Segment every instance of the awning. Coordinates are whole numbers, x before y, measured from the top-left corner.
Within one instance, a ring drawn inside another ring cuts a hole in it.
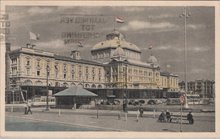
[[[59,92],[54,95],[55,97],[68,96],[86,96],[93,97],[97,96],[97,95],[87,90],[82,88],[82,87],[77,86],[73,86],[71,87],[70,87],[64,90]]]

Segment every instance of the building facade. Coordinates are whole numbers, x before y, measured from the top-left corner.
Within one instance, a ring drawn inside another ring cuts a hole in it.
[[[141,61],[141,50],[135,45],[126,41],[120,32],[115,31],[106,35],[106,40],[96,44],[91,50],[92,60],[85,60],[80,57],[80,51],[76,50],[72,51],[68,56],[63,56],[41,50],[35,49],[29,44],[25,47],[15,50],[9,52],[10,61],[8,61],[10,66],[9,70],[10,74],[10,83],[8,88],[11,89],[19,88],[27,91],[27,98],[30,98],[36,95],[46,95],[47,85],[51,91],[52,90],[53,94],[70,86],[79,85],[95,93],[100,97],[104,98],[108,95],[114,95],[118,98],[128,97],[129,98],[139,98],[160,97],[164,97],[164,93],[166,92],[179,90],[178,83],[178,76],[170,73],[161,71],[159,63],[155,56],[150,55],[146,62]]]
[[[194,81],[189,81],[187,84],[188,92],[191,94],[198,94],[201,96],[199,97],[206,98],[214,98],[215,96],[215,81],[211,80],[196,80]],[[183,81],[179,83],[179,87],[181,90],[185,90],[185,82]]]

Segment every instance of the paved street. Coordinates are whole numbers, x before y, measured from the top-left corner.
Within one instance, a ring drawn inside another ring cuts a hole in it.
[[[99,117],[97,118],[96,114],[97,110],[62,110],[61,115],[58,114],[58,110],[52,110],[48,112],[44,112],[37,109],[33,111],[33,115],[25,115],[21,112],[12,112],[14,113],[6,112],[6,130],[9,131],[132,131],[167,132],[179,132],[180,128],[180,124],[176,123],[161,123],[157,122],[157,118],[154,119],[152,113],[146,112],[145,113],[143,118],[139,118],[137,123],[136,112],[129,111],[128,120],[126,121],[123,113],[121,113],[121,119],[119,120],[117,111],[99,111]],[[215,120],[214,113],[195,113],[194,115],[195,123],[192,125],[186,123],[186,121],[183,121],[182,130],[184,132],[215,132]],[[156,113],[156,117],[158,117],[158,113]]]

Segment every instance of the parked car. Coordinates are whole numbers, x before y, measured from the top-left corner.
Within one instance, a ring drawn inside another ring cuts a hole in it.
[[[145,100],[139,100],[140,105],[141,104],[144,104],[145,102]]]
[[[135,106],[140,104],[141,103],[137,100],[135,100],[133,105]]]
[[[120,101],[118,100],[114,100],[113,104],[116,105],[120,105]]]
[[[135,100],[133,99],[131,99],[128,103],[128,105],[134,105]]]
[[[164,102],[161,100],[156,100],[156,104],[162,104]]]
[[[133,106],[139,105],[140,102],[137,100],[131,99],[128,103],[128,105],[135,105]]]
[[[157,104],[156,100],[150,100],[146,103],[152,105],[153,105]]]

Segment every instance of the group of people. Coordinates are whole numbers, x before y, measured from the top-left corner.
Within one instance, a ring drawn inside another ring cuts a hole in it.
[[[163,122],[171,122],[172,120],[170,112],[169,112],[167,109],[166,114],[163,110],[159,116],[158,121]],[[189,112],[186,117],[189,122],[189,124],[193,124],[194,122],[193,116],[191,112]]]
[[[171,122],[171,115],[169,111],[167,109],[166,114],[163,110],[159,116],[158,120],[161,122]]]

